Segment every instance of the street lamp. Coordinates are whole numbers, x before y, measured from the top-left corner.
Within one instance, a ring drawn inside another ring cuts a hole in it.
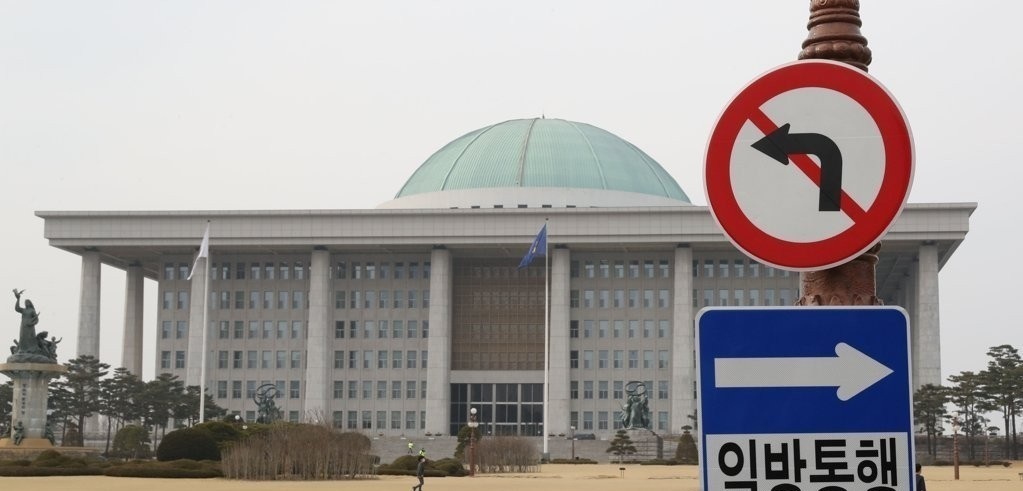
[[[570,426],[572,443],[571,444],[571,457],[574,462],[575,458],[575,444],[576,438],[574,433],[576,429],[576,427],[574,426]]]
[[[958,446],[959,435],[958,431],[960,426],[960,422],[958,417],[954,417],[952,420],[953,436],[953,455],[954,477],[955,481],[960,479],[959,471],[959,444]]]
[[[470,429],[470,443],[469,472],[471,477],[475,476],[476,461],[475,448],[476,432],[479,424],[477,418],[477,409],[473,406],[470,410],[469,420],[468,425]]]

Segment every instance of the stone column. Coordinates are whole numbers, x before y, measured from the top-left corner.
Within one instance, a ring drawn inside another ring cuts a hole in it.
[[[77,356],[88,355],[99,358],[100,352],[100,305],[101,283],[101,265],[99,252],[94,250],[86,250],[82,255],[82,263],[78,334],[77,339]]]
[[[692,248],[688,245],[681,245],[675,248],[674,266],[672,339],[671,380],[671,407],[670,432],[675,433],[685,425],[696,427],[696,421],[689,417],[696,415],[696,401],[694,392],[695,374],[695,332],[692,303]]]
[[[550,318],[550,338],[549,405],[548,414],[550,421],[545,423],[546,434],[569,434],[571,431],[569,427],[570,403],[569,397],[570,375],[569,364],[570,342],[569,334],[570,320],[570,250],[566,248],[555,248],[551,257]]]
[[[202,378],[201,367],[203,348],[203,336],[208,336],[207,327],[203,325],[204,311],[209,294],[206,290],[205,283],[207,271],[206,261],[210,258],[200,258],[194,268],[190,282],[188,348],[185,361],[186,371],[185,386],[194,386],[205,387],[206,383]]]
[[[453,268],[450,251],[442,247],[435,247],[431,252],[430,305],[429,315],[430,329],[427,346],[429,355],[427,370],[426,432],[447,435],[450,431],[450,381],[451,359],[452,308]]]
[[[141,266],[137,263],[129,265],[126,272],[125,311],[121,362],[122,366],[138,377],[142,377],[143,347],[143,340],[144,332],[143,327],[144,299],[144,279]]]
[[[940,332],[939,311],[938,254],[937,247],[932,241],[922,244],[918,252],[917,271],[915,277],[915,292],[916,301],[913,307],[916,322],[912,327],[917,343],[912,349],[916,371],[913,375],[914,390],[924,384],[940,385],[942,380],[940,369]]]
[[[328,422],[332,421],[330,412],[332,353],[330,314],[331,303],[330,298],[330,253],[325,248],[317,247],[312,253],[310,267],[308,330],[306,351],[307,357],[305,375],[305,390],[304,409],[306,417],[318,422]]]

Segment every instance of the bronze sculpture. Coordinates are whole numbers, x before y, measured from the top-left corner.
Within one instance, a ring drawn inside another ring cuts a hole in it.
[[[11,363],[57,363],[56,345],[62,340],[53,337],[47,340],[48,332],[43,330],[37,334],[36,329],[40,314],[35,308],[31,300],[26,299],[22,307],[21,302],[21,297],[25,290],[13,289],[16,298],[15,309],[21,316],[21,320],[18,339],[14,339],[14,345],[10,347],[11,355],[7,361]]]

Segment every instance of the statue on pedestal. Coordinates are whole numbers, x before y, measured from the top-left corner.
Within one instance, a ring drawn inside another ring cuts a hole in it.
[[[622,422],[622,426],[627,429],[650,429],[651,417],[648,405],[647,389],[644,383],[636,381],[632,381],[625,385],[626,399],[626,403],[623,407]]]
[[[256,392],[253,396],[253,400],[257,407],[257,423],[270,424],[280,419],[280,410],[275,404],[274,399],[279,396],[280,392],[274,384],[266,383],[257,388]]]
[[[14,340],[14,344],[11,348],[11,356],[7,359],[8,363],[57,363],[56,345],[61,341],[55,337],[47,340],[48,332],[43,330],[37,334],[35,328],[39,321],[39,313],[35,308],[31,300],[26,299],[22,308],[21,301],[21,296],[25,291],[14,289],[13,291],[16,298],[15,309],[21,316],[21,321],[18,339]]]

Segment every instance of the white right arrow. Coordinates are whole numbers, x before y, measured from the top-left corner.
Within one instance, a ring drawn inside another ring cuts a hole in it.
[[[715,387],[720,388],[787,387],[837,387],[837,397],[845,402],[894,372],[891,369],[845,343],[838,343],[835,347],[836,357],[771,358],[715,358]]]

